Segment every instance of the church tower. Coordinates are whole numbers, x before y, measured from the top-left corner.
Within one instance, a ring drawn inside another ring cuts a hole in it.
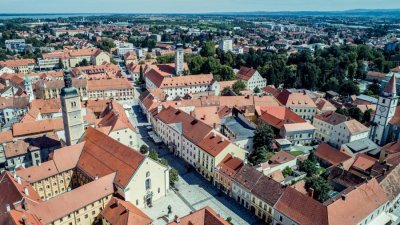
[[[24,76],[24,81],[25,91],[29,99],[30,104],[31,103],[35,97],[34,98],[34,94],[33,92],[31,78],[27,76],[25,78]]]
[[[389,122],[393,116],[394,116],[398,101],[396,87],[396,78],[394,73],[390,80],[385,87],[383,92],[379,98],[376,109],[376,113],[373,119],[373,121],[375,124],[370,135],[370,139],[379,145],[385,145],[388,138],[389,126]]]
[[[83,135],[84,131],[84,126],[82,114],[81,110],[81,106],[80,97],[77,89],[72,86],[72,79],[70,73],[65,73],[64,78],[65,87],[61,89],[60,97],[61,99],[62,113],[64,126],[66,146],[76,144],[79,139]]]
[[[176,76],[180,76],[184,74],[184,54],[183,45],[180,43],[179,42],[176,46],[175,61],[175,70]]]

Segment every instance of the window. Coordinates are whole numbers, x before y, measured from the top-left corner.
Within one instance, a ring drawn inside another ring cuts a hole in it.
[[[146,191],[147,189],[148,191],[151,187],[151,179],[146,179],[145,184]]]
[[[84,218],[86,218],[84,219],[88,218],[88,214],[85,214]]]

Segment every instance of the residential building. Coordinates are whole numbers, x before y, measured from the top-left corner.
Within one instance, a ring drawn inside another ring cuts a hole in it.
[[[303,145],[312,144],[310,143],[314,140],[315,130],[316,130],[314,126],[306,122],[302,123],[290,124],[284,124],[279,134],[283,138],[287,139],[288,140],[293,144],[291,145]]]
[[[30,73],[33,71],[36,64],[35,60],[33,59],[14,59],[16,60],[12,60],[0,61],[0,68],[4,68],[5,67],[9,68],[13,70],[17,73],[23,73],[25,74]]]
[[[250,166],[246,164],[244,164],[234,177],[233,181],[232,182],[232,197],[243,206],[247,209],[250,209],[252,200],[252,196],[251,192],[255,187],[260,178],[264,176],[262,172],[258,171]]]
[[[346,161],[350,159],[352,157],[336,149],[325,143],[321,143],[316,149],[314,154],[317,159],[322,167],[327,168],[332,166],[336,166],[342,164]]]
[[[112,100],[106,103],[107,105],[101,114],[97,123],[96,127],[105,133],[110,137],[116,140],[125,145],[138,150],[140,146],[139,147],[139,142],[138,135],[135,128],[132,124],[129,119],[129,113],[125,111],[124,107],[119,103]]]
[[[250,68],[249,68],[242,66],[238,72],[236,74],[237,79],[242,81],[245,83],[246,87],[246,89],[252,91],[257,88],[261,89],[267,86],[267,80],[261,76],[259,72],[257,70]]]
[[[328,142],[332,138],[335,127],[342,123],[343,123],[348,120],[348,117],[344,115],[332,111],[328,111],[317,115],[314,117],[313,124],[316,129],[316,133],[315,138],[323,142]]]
[[[13,39],[9,40],[5,40],[5,45],[6,49],[10,51],[14,51],[18,53],[20,53],[24,52],[26,43],[25,44],[25,39]]]
[[[213,183],[215,179],[215,169],[223,160],[228,154],[232,155],[244,161],[246,154],[244,150],[239,147],[223,137],[218,135],[215,132],[210,134],[198,143],[199,151],[197,161],[197,168],[198,172],[208,180],[209,180]]]
[[[126,100],[130,100],[134,98],[134,88],[130,81],[125,78],[117,78],[113,79],[91,79],[87,80],[88,91],[88,95],[89,99],[114,99],[118,101],[121,100],[121,101]]]
[[[36,88],[35,91],[35,96],[40,99],[56,99],[60,98],[61,89],[64,87],[64,81],[60,79],[54,79],[50,80],[46,79],[41,79],[35,83]],[[78,91],[79,95],[82,100],[87,100],[88,98],[88,81],[85,79],[80,79],[72,78],[72,84]]]
[[[125,55],[127,52],[131,52],[135,50],[134,45],[132,43],[115,40],[114,43],[116,47],[117,55],[121,57]]]
[[[293,93],[287,90],[283,90],[277,97],[277,99],[284,105],[289,108],[295,113],[302,117],[304,119],[309,121],[313,121],[313,119],[317,112],[317,107],[313,100],[307,95],[303,93],[297,93],[295,92]]]
[[[215,169],[215,173],[214,184],[219,189],[227,195],[231,197],[232,193],[232,181],[234,177],[240,169],[244,164],[243,160],[240,159],[231,155],[232,154],[227,154],[223,160],[219,163]]]
[[[29,99],[25,97],[10,97],[6,98],[0,97],[0,124],[4,125],[9,123],[13,121],[15,122],[23,116],[28,110],[29,103]]]
[[[219,39],[218,45],[219,47],[218,48],[225,52],[231,51],[232,53],[233,49],[233,40],[231,39],[225,38],[220,40]]]
[[[345,144],[362,139],[367,138],[368,138],[370,132],[369,128],[354,119],[353,119],[346,121],[337,125],[333,127],[333,132],[329,141],[329,143],[333,146],[338,148],[344,144]]]
[[[150,217],[143,212],[132,204],[132,203],[124,201],[115,197],[113,197],[101,212],[102,220],[102,225],[151,225],[153,221]]]
[[[194,212],[192,212],[188,215],[180,218],[176,217],[173,222],[167,224],[170,225],[198,225],[196,224],[212,225],[216,224],[221,225],[229,225],[229,223],[216,212],[211,208],[207,206],[208,207],[202,208]]]

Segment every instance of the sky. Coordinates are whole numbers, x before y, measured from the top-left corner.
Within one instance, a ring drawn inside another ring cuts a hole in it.
[[[196,13],[219,12],[238,12],[261,11],[335,11],[353,9],[400,9],[400,0],[0,0],[0,13]]]

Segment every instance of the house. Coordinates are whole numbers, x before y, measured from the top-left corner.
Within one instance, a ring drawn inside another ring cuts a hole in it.
[[[253,91],[256,87],[260,89],[264,88],[267,84],[267,80],[261,76],[259,72],[257,70],[250,68],[242,66],[238,72],[236,74],[237,79],[242,81],[245,83],[247,91],[248,90]]]
[[[139,149],[139,141],[136,129],[132,124],[129,119],[129,113],[125,111],[124,107],[119,103],[115,101],[111,100],[111,101],[107,102],[105,107],[98,120],[96,127],[100,130],[105,133],[110,137],[120,142],[125,145],[135,149]]]
[[[271,126],[275,128],[275,133],[279,133],[285,124],[289,124],[304,123],[306,122],[303,118],[298,115],[290,110],[290,109],[283,106],[268,106],[264,107],[260,107],[260,110],[262,114],[259,116],[259,120],[261,120]]]
[[[317,159],[322,167],[326,168],[339,165],[348,160],[352,157],[336,149],[325,143],[321,143],[316,149],[314,154]]]
[[[366,138],[368,138],[370,129],[358,121],[354,119],[350,120],[346,121],[335,126],[334,127],[332,135],[329,141],[332,145],[338,147],[344,144],[351,143],[349,142],[355,141]]]
[[[202,208],[194,212],[192,212],[188,215],[180,218],[176,216],[173,222],[167,224],[170,225],[207,225],[212,225],[216,224],[221,225],[228,225],[230,224],[215,211],[211,208],[207,206],[208,207]]]
[[[315,103],[318,109],[318,112],[316,113],[323,113],[331,111],[336,111],[337,109],[332,103],[327,100],[323,98],[319,98],[315,100]]]
[[[243,160],[240,159],[231,155],[232,154],[227,154],[223,160],[219,163],[215,169],[215,172],[214,185],[223,192],[229,196],[231,196],[232,192],[232,180],[237,173],[244,164]]]
[[[277,98],[279,102],[289,108],[295,113],[302,117],[302,118],[306,120],[313,121],[313,119],[317,112],[317,107],[313,100],[307,95],[303,93],[295,92],[291,93],[289,90],[285,90],[278,94]]]
[[[262,163],[256,167],[259,171],[263,172],[264,175],[269,175],[277,171],[282,171],[286,168],[293,168],[297,167],[297,158],[294,156],[284,151],[280,151],[275,154],[266,162]]]
[[[234,144],[224,137],[216,134],[216,132],[213,132],[206,137],[197,144],[199,148],[198,149],[199,151],[197,161],[197,169],[199,173],[212,182],[214,182],[215,176],[215,168],[219,165],[228,154],[236,157],[242,160],[246,159],[245,158],[245,151],[236,145]]]
[[[236,117],[228,117],[220,119],[221,123],[220,132],[232,142],[241,148],[247,151],[247,154],[251,154],[253,151],[253,142],[254,132],[256,129],[256,125],[245,118],[240,115]]]
[[[306,122],[302,123],[290,124],[284,124],[279,134],[282,138],[289,140],[293,145],[302,145],[311,144],[311,143],[314,139],[315,127],[312,125]]]
[[[244,164],[234,177],[232,183],[232,198],[233,198],[243,206],[247,209],[250,209],[252,200],[251,197],[251,193],[260,178],[264,176],[262,172],[258,171],[254,168],[246,164]]]
[[[28,110],[29,103],[29,99],[26,97],[12,97],[6,98],[0,97],[0,124],[4,125],[9,123],[13,121],[18,121]]]
[[[274,213],[274,207],[283,194],[285,190],[285,186],[282,185],[278,182],[267,176],[262,176],[258,181],[252,191],[250,211],[254,213],[257,217],[261,219],[268,224],[272,222]]]
[[[25,74],[30,73],[33,71],[36,64],[36,61],[33,59],[14,59],[16,60],[12,60],[0,61],[0,68],[2,68],[6,67],[13,70],[17,73],[21,73]]]
[[[150,217],[143,212],[132,204],[128,202],[122,200],[115,197],[113,197],[101,212],[102,220],[102,225],[151,225],[153,221]]]

